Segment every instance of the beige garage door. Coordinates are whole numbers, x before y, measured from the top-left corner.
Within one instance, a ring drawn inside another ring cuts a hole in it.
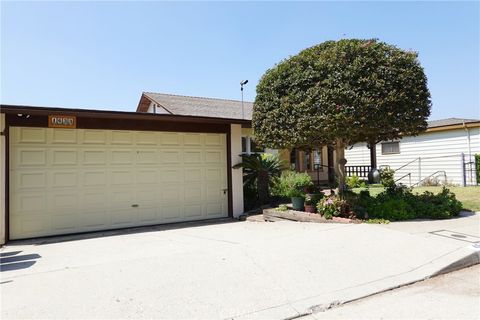
[[[226,145],[226,134],[176,133],[160,132],[38,128],[10,127],[10,238],[15,239],[166,223],[224,217],[228,216],[227,202]]]

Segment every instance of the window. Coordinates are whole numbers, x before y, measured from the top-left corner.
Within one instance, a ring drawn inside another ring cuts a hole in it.
[[[290,154],[290,158],[291,170],[297,170],[296,162],[297,158],[297,154],[296,149],[293,149]]]
[[[381,144],[382,146],[382,155],[394,154],[398,154],[400,153],[399,142],[385,142]]]
[[[313,152],[313,169],[317,170],[317,168],[318,166],[318,170],[322,171],[323,170],[322,163],[322,153],[321,149],[314,149]]]
[[[264,148],[262,148],[256,144],[254,140],[252,139],[250,139],[250,148],[251,152],[258,153],[263,153],[265,151]]]
[[[242,153],[247,153],[247,137],[243,137],[241,138],[242,140]]]
[[[307,151],[304,154],[304,169],[307,170],[312,170],[311,159],[311,152]]]
[[[255,153],[262,153],[264,152],[264,148],[259,147],[254,141],[251,137],[247,136],[243,136],[245,137],[242,137],[242,153],[248,154]]]

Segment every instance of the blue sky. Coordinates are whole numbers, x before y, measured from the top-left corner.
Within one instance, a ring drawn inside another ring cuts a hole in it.
[[[206,2],[200,3],[140,2],[1,2],[1,103],[134,111],[142,91],[147,91],[235,99],[240,99],[239,81],[243,79],[250,80],[245,89],[245,99],[253,101],[257,82],[264,72],[282,59],[323,41],[344,38],[376,38],[403,48],[416,50],[428,77],[433,103],[431,119],[450,117],[480,118],[480,2],[262,2]]]

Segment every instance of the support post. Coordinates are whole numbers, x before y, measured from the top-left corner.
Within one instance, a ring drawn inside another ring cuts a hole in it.
[[[465,187],[466,185],[466,180],[465,163],[465,156],[463,152],[462,151],[460,158],[461,164],[460,162],[461,174],[462,187]]]

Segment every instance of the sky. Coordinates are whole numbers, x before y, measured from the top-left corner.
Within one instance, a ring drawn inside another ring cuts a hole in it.
[[[134,111],[143,91],[241,100],[239,81],[249,79],[244,92],[246,101],[254,101],[255,87],[264,72],[282,60],[306,48],[325,41],[346,38],[376,38],[404,49],[417,51],[428,78],[428,84],[432,97],[432,120],[450,117],[480,118],[480,2],[153,2],[23,2],[1,1],[0,103],[13,104],[110,110]]]

